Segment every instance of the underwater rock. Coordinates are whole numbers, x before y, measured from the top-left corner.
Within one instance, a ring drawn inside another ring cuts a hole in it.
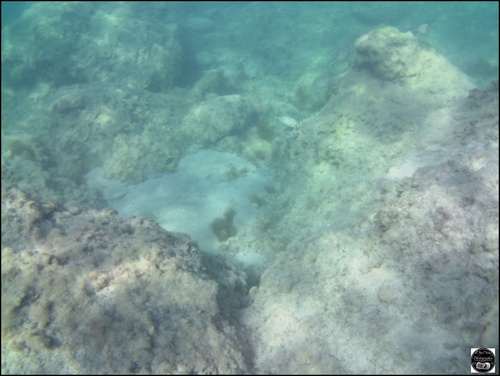
[[[304,120],[300,129],[305,131],[313,123],[320,153],[328,148],[330,165],[310,163],[314,159],[306,132],[297,142],[305,150],[289,163],[292,167],[303,164],[303,169],[291,170],[288,188],[279,199],[272,203],[266,225],[269,234],[287,247],[261,276],[259,286],[250,291],[254,303],[244,311],[242,321],[250,334],[255,354],[255,367],[261,373],[284,374],[316,374],[334,372],[343,374],[430,373],[463,374],[469,371],[464,349],[475,343],[485,347],[495,347],[498,343],[498,238],[498,81],[485,90],[470,90],[468,98],[457,96],[452,103],[442,102],[441,93],[417,92],[414,88],[380,81],[364,72],[364,76],[349,75],[351,86],[364,88],[363,94],[347,90],[342,102],[335,101],[324,107],[318,115]],[[392,161],[408,161],[402,179],[390,179],[373,162],[389,166]],[[400,135],[391,142],[395,129],[388,126],[394,118],[404,130],[411,129],[412,137],[407,141]],[[380,120],[382,130],[376,142],[365,143],[368,127],[372,132]],[[447,98],[468,85],[468,81],[449,83]],[[395,157],[384,157],[385,150],[401,143]],[[420,153],[419,165],[412,164],[410,151]],[[422,70],[438,85],[432,70]],[[357,135],[352,127],[367,125]],[[380,109],[371,98],[380,98]],[[359,121],[364,110],[368,120]],[[423,74],[420,78],[426,82],[430,78]],[[437,112],[431,103],[440,105]],[[417,111],[411,108],[417,102]]]
[[[224,95],[229,94],[231,86],[225,75],[224,69],[211,69],[206,72],[203,77],[198,80],[193,86],[189,94],[190,100],[198,102],[205,99],[211,94]]]
[[[383,79],[388,80],[393,80],[402,79],[408,76],[409,71],[408,67],[410,61],[417,52],[419,41],[412,36],[411,32],[403,33],[392,27],[386,27],[373,30],[359,38],[354,44],[357,50],[356,63],[359,66],[366,66],[378,76]]]
[[[192,107],[181,123],[182,131],[191,141],[206,146],[213,145],[225,137],[233,135],[240,135],[247,129],[252,126],[257,118],[257,113],[253,105],[246,99],[238,95],[228,95],[209,99],[199,104]]]
[[[2,29],[2,81],[10,85],[27,87],[32,86],[39,82],[51,82],[62,85],[75,81],[70,72],[71,61],[70,56],[75,53],[78,45],[84,36],[81,31],[87,29],[89,20],[92,14],[92,3],[75,3],[71,4],[53,3],[35,3],[19,19]]]
[[[43,138],[46,147],[57,156],[53,162],[58,168],[58,174],[78,180],[93,167],[99,164],[103,165],[103,173],[108,178],[137,183],[152,173],[170,171],[174,170],[180,158],[177,140],[173,141],[175,134],[163,125],[173,121],[173,115],[162,116],[170,111],[168,98],[159,98],[155,95],[144,90],[135,90],[116,85],[94,83],[61,87],[47,98],[47,105],[50,118],[50,130]],[[149,110],[155,108],[154,114]],[[143,153],[147,147],[148,153]],[[151,121],[154,116],[155,122]]]
[[[368,72],[376,78],[388,82],[400,84],[407,90],[415,94],[426,92],[428,96],[432,96],[447,101],[466,96],[468,91],[474,87],[467,76],[456,68],[445,58],[425,43],[420,41],[410,32],[403,33],[392,27],[386,27],[373,30],[359,38],[355,43],[356,53],[354,66],[357,72],[362,71]]]
[[[123,182],[132,183],[139,183],[154,173],[173,172],[179,163],[181,155],[176,141],[168,135],[159,140],[155,134],[148,133],[140,135],[120,135],[116,137],[102,166],[103,176],[109,179],[115,179]],[[144,150],[147,148],[148,152],[145,156]]]
[[[246,373],[247,367],[243,353],[245,343],[225,315],[242,303],[234,291],[246,292],[244,274],[213,258],[201,255],[196,246],[187,235],[167,232],[151,221],[142,218],[120,219],[114,210],[86,210],[76,207],[66,209],[53,203],[32,201],[18,190],[2,190],[2,373],[178,373]]]
[[[41,82],[50,82],[57,86],[78,82],[119,82],[130,88],[138,88],[158,91],[171,87],[179,69],[181,50],[177,35],[177,26],[173,23],[158,22],[136,17],[134,12],[126,11],[134,4],[120,5],[116,9],[100,3],[43,3],[33,4],[19,20],[5,27],[2,33],[2,66],[4,74],[2,78],[13,85],[29,86]]]

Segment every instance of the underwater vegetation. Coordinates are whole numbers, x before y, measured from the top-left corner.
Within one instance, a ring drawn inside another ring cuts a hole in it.
[[[234,218],[237,212],[233,208],[229,207],[225,210],[223,217],[216,218],[211,222],[210,227],[213,232],[216,236],[219,241],[221,242],[225,241],[230,238],[235,236],[237,234],[237,230],[234,224]]]

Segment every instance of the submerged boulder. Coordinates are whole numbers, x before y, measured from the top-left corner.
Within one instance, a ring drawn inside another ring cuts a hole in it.
[[[392,27],[384,27],[373,30],[359,38],[355,43],[356,52],[355,65],[358,69],[366,69],[379,79],[386,81],[399,82],[404,84],[408,87],[418,91],[427,90],[434,94],[443,91],[449,91],[458,87],[468,90],[474,88],[468,78],[456,68],[443,56],[439,54],[431,47],[418,39],[410,32],[403,33]],[[464,86],[464,82],[469,83]]]
[[[124,221],[112,210],[96,211],[77,208],[66,209],[56,204],[32,201],[16,189],[2,192],[2,373],[195,373],[243,373],[248,369],[242,351],[244,344],[226,315],[238,300],[231,291],[246,291],[243,274],[214,259],[206,261],[188,236],[165,231],[151,221],[139,218]],[[217,283],[223,274],[226,282]]]
[[[100,3],[42,3],[34,4],[16,21],[2,29],[2,57],[3,79],[10,86],[31,86],[41,82],[49,82],[56,86],[88,82],[119,82],[130,88],[160,91],[170,87],[179,73],[181,50],[175,23],[155,22],[155,19],[140,17],[132,9],[134,4],[113,6]],[[162,5],[152,5],[161,11]]]
[[[257,113],[253,105],[247,100],[239,95],[227,95],[209,99],[193,106],[182,122],[182,132],[192,141],[206,146],[213,145],[226,136],[236,135],[240,134],[253,125],[257,117]]]

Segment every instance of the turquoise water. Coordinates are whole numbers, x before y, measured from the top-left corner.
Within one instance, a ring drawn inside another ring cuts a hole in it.
[[[468,373],[470,347],[498,347],[498,6],[497,2],[124,2],[2,2],[2,373]],[[188,234],[195,244],[178,235],[167,235],[159,229]]]
[[[162,22],[164,17],[174,22],[191,17],[205,17],[216,24],[217,31],[209,43],[213,46],[224,47],[247,54],[252,58],[261,60],[270,74],[292,74],[307,64],[307,56],[325,53],[327,48],[333,53],[346,47],[359,36],[375,27],[383,25],[391,25],[402,31],[415,30],[422,24],[428,24],[431,30],[428,35],[422,37],[454,64],[464,71],[479,85],[483,86],[496,77],[498,56],[498,9],[493,2],[468,2],[424,3],[406,2],[390,3],[380,2],[334,3],[308,3],[273,2],[265,4],[253,3],[189,3],[173,3],[168,7],[173,11],[163,14],[150,14],[151,21]],[[186,65],[190,66],[194,54],[207,47],[204,39],[186,32],[179,35],[188,50],[184,57]],[[32,2],[2,2],[2,27],[13,22]],[[140,13],[147,10],[137,6],[134,10]]]

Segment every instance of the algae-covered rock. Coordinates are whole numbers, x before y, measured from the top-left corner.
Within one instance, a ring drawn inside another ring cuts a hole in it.
[[[262,224],[268,235],[288,247],[261,276],[259,286],[252,290],[253,304],[245,310],[243,317],[255,352],[255,368],[264,373],[293,373],[316,374],[334,371],[341,374],[366,373],[467,373],[469,365],[461,360],[470,343],[477,343],[479,347],[496,347],[498,343],[498,81],[486,91],[473,90],[468,97],[445,102],[441,93],[417,92],[415,88],[374,78],[365,72],[356,76],[348,74],[343,100],[332,100],[318,115],[302,121],[296,144],[303,148],[302,152],[290,155],[289,180],[286,192],[269,204],[268,214]],[[451,82],[446,97],[451,98],[469,83]],[[322,161],[313,164],[313,147]],[[313,144],[309,143],[308,128],[313,130]],[[291,169],[302,164],[303,168],[296,173]],[[405,141],[405,133],[410,131],[413,137]],[[378,127],[374,137],[366,136]],[[363,357],[357,357],[362,347]]]
[[[34,3],[20,19],[5,28],[2,32],[2,56],[3,80],[11,85],[31,86],[39,82],[52,82],[57,86],[85,82],[120,82],[128,87],[159,91],[171,86],[179,71],[181,48],[177,38],[177,31],[175,23],[158,22],[153,18],[138,17],[137,12],[131,11],[133,4],[115,6],[101,3]],[[161,8],[164,6],[150,4],[151,7]]]
[[[225,75],[224,70],[220,69],[213,69],[206,72],[202,78],[201,78],[195,83],[190,91],[189,96],[190,100],[198,102],[213,94],[222,95],[229,94],[231,86]]]
[[[172,23],[157,22],[153,19],[148,20],[134,17],[134,13],[122,8],[101,10],[95,12],[89,22],[88,34],[83,35],[74,54],[75,58],[75,63],[71,68],[72,75],[79,80],[106,82],[120,82],[129,87],[145,89],[155,92],[164,90],[171,87],[180,70],[181,50],[177,35],[177,25]]]
[[[245,130],[253,125],[257,117],[257,112],[251,103],[247,100],[239,95],[228,95],[209,99],[193,107],[183,120],[181,125],[183,133],[192,141],[206,146],[215,144],[226,136],[241,135]]]
[[[31,86],[39,82],[53,82],[60,85],[75,81],[68,69],[69,58],[75,53],[82,36],[82,30],[88,29],[90,18],[93,12],[92,3],[38,3],[32,5],[18,20],[2,29],[2,81],[13,86]]]
[[[376,29],[362,36],[354,43],[357,50],[356,63],[360,66],[368,66],[376,75],[385,80],[394,80],[406,78],[409,74],[408,69],[408,65],[416,53],[419,42],[416,38],[414,38],[411,32],[403,33],[392,27],[383,27],[385,28]]]
[[[33,201],[17,190],[7,191],[2,191],[2,373],[22,374],[31,373],[158,373],[162,374],[183,373],[205,374],[220,373],[236,374],[247,372],[243,351],[245,344],[225,315],[242,303],[234,291],[245,294],[246,288],[242,273],[215,259],[205,260],[188,236],[165,231],[153,222],[138,217],[127,221],[119,218],[113,210],[96,211],[77,208],[65,209],[57,204]]]
[[[106,178],[131,183],[137,183],[142,181],[152,174],[174,171],[180,160],[180,152],[174,141],[166,136],[164,140],[159,140],[153,135],[147,133],[144,135],[117,136],[113,144],[111,153],[106,159],[103,164],[103,176]]]
[[[177,165],[180,155],[176,134],[172,130],[170,124],[175,122],[171,109],[175,105],[169,98],[142,90],[127,89],[121,86],[96,84],[63,86],[47,98],[51,126],[50,131],[44,138],[45,144],[55,155],[53,165],[57,166],[58,174],[78,180],[93,167],[102,164],[105,177],[137,183],[153,173],[173,171]]]
[[[399,85],[406,94],[400,93],[396,101],[414,99],[421,101],[429,101],[433,103],[447,103],[467,96],[467,91],[475,88],[469,78],[435,50],[428,45],[420,41],[409,32],[403,33],[392,27],[385,27],[380,29],[376,29],[362,36],[355,42],[356,52],[354,68],[348,75],[347,81],[354,80],[361,75],[365,74],[385,84]]]
[[[357,69],[366,69],[379,79],[402,83],[413,91],[426,92],[433,95],[443,93],[448,93],[447,95],[453,97],[457,96],[457,89],[462,91],[461,95],[466,96],[466,90],[471,90],[473,86],[467,76],[454,67],[448,60],[426,44],[420,41],[410,32],[402,33],[392,27],[376,29],[360,37],[355,43],[357,53],[355,59]]]
[[[112,85],[86,84],[62,87],[47,99],[51,125],[49,134],[44,137],[45,143],[55,155],[53,164],[57,167],[59,174],[78,180],[93,167],[99,164],[103,165],[106,176],[124,181],[135,182],[141,181],[150,173],[172,171],[178,163],[179,151],[172,141],[172,134],[162,123],[170,121],[170,117],[164,117],[162,109],[169,107],[166,100],[156,100],[146,91],[136,91]],[[153,116],[147,109],[161,105]]]

